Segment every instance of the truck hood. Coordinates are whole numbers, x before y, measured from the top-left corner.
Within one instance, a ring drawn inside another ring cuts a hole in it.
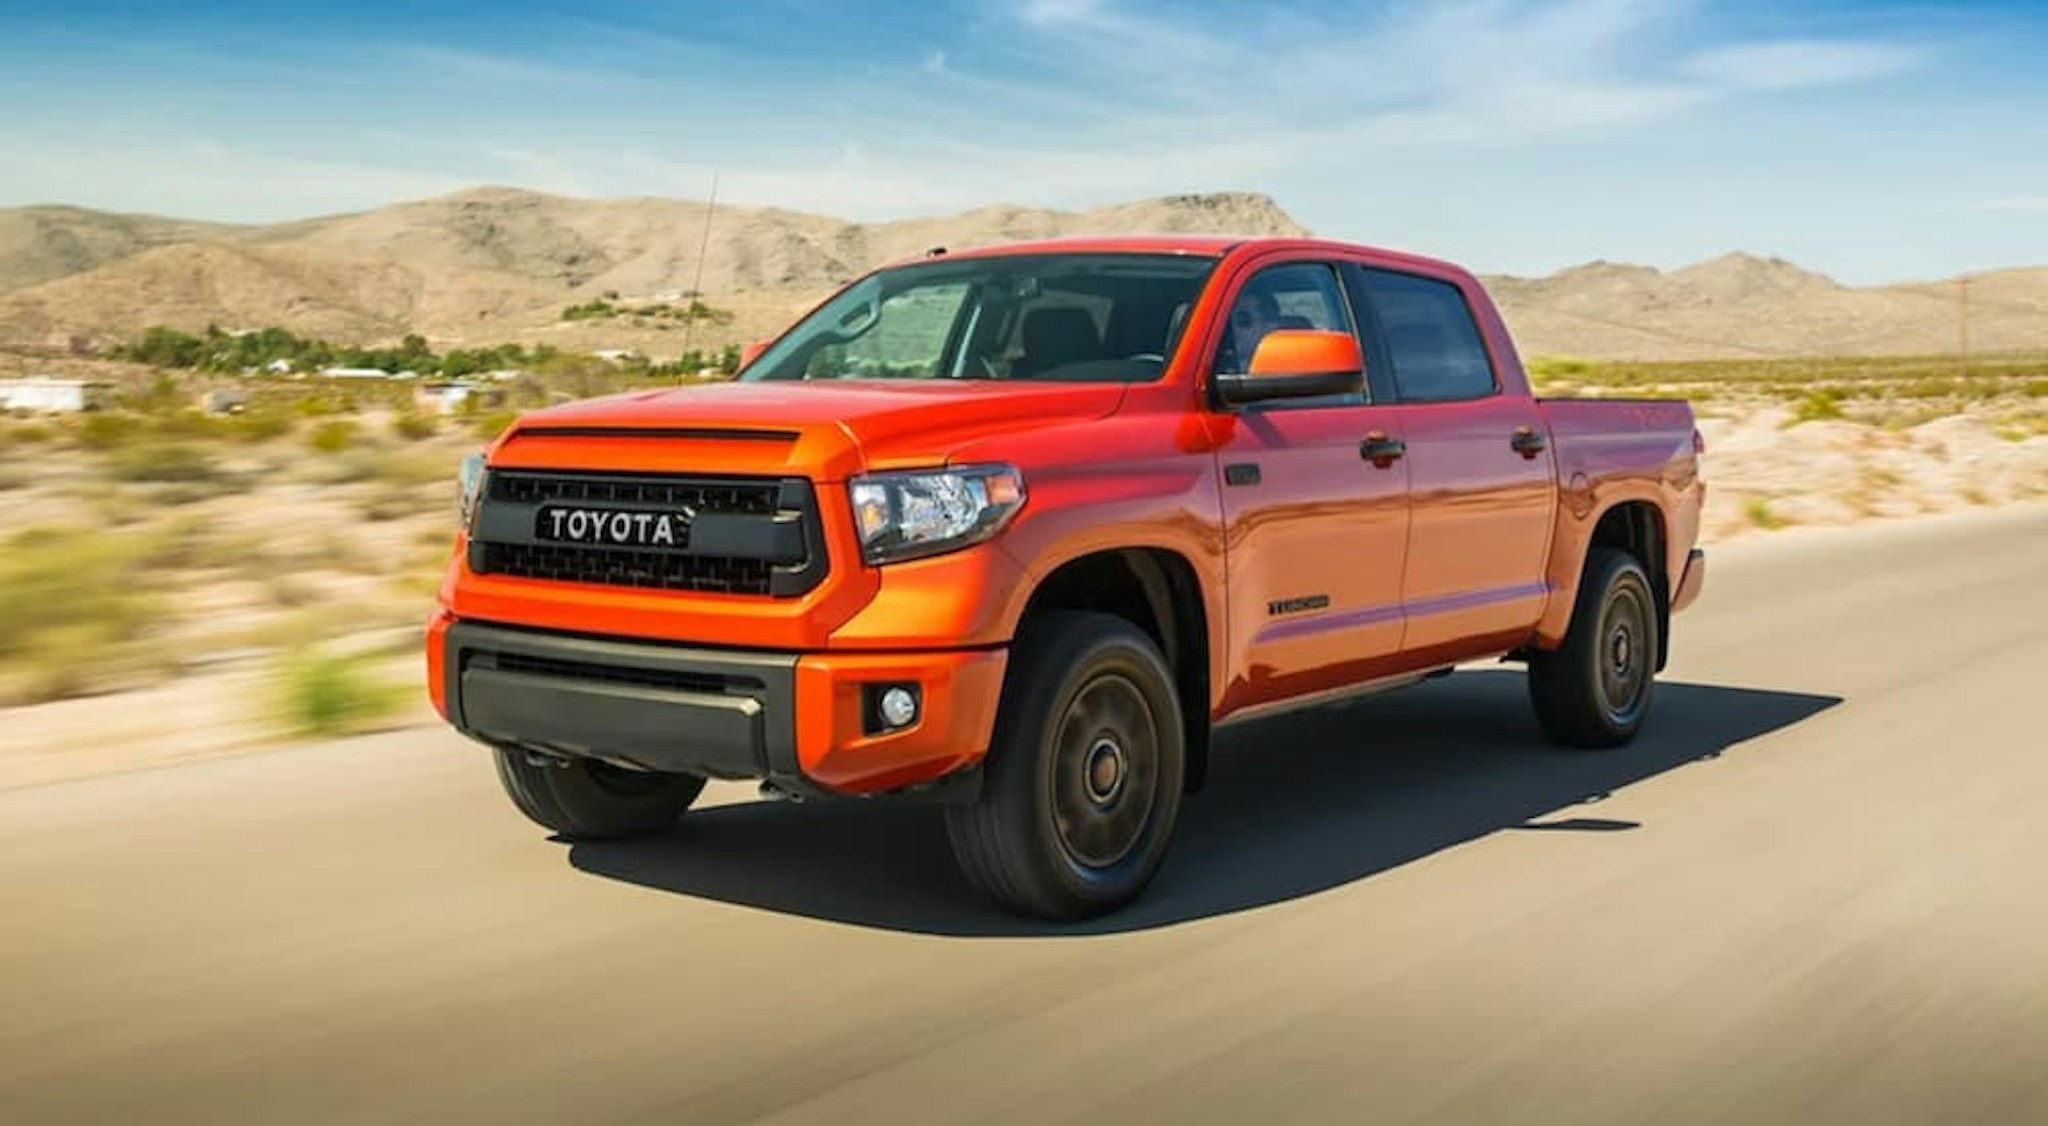
[[[800,473],[830,481],[864,471],[942,464],[960,447],[1006,433],[1106,416],[1122,402],[1125,385],[1008,382],[973,380],[726,382],[628,393],[560,405],[524,415],[493,451],[493,464],[599,468],[708,468],[713,457],[726,471]]]

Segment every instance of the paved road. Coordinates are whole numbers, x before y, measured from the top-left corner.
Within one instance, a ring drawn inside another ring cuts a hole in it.
[[[1483,669],[1408,692],[1237,732],[1145,907],[1087,932],[1047,932],[983,911],[952,873],[931,808],[758,805],[734,788],[671,839],[641,847],[567,847],[526,826],[504,803],[481,751],[440,734],[389,737],[0,793],[0,1120],[44,1122],[1134,1122],[2048,1122],[2048,593],[2048,509],[1768,539],[1721,550],[1703,603],[1684,618],[1648,737],[1625,753],[1577,757],[1540,749],[1514,672]]]

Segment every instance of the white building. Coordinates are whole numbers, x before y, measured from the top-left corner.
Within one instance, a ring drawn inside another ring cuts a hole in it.
[[[0,381],[0,409],[46,413],[71,413],[101,409],[109,403],[113,385],[103,382],[47,377],[29,377],[21,379]]]
[[[495,407],[503,404],[506,398],[504,390],[493,387],[482,387],[472,383],[438,381],[416,384],[414,395],[416,405],[421,409],[444,415],[457,414],[473,399],[481,407]]]
[[[341,379],[390,379],[391,374],[380,369],[372,368],[329,367],[321,370],[319,374],[323,377]]]

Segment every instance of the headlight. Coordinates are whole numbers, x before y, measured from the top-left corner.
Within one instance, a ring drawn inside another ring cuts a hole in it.
[[[997,533],[1026,501],[1022,475],[1007,465],[982,465],[930,471],[883,473],[855,478],[848,486],[864,556],[870,564],[878,564],[944,553],[984,541]]]
[[[459,497],[458,517],[460,526],[465,533],[469,530],[481,491],[485,474],[485,456],[481,451],[466,456],[460,464],[458,477]]]

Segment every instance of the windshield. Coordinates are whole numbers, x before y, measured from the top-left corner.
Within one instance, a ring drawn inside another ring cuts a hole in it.
[[[1216,258],[1172,254],[1089,254],[1069,253],[930,260],[876,273],[844,291],[795,326],[742,373],[741,380],[840,379],[984,379],[1095,382],[1145,382],[1159,377]]]

